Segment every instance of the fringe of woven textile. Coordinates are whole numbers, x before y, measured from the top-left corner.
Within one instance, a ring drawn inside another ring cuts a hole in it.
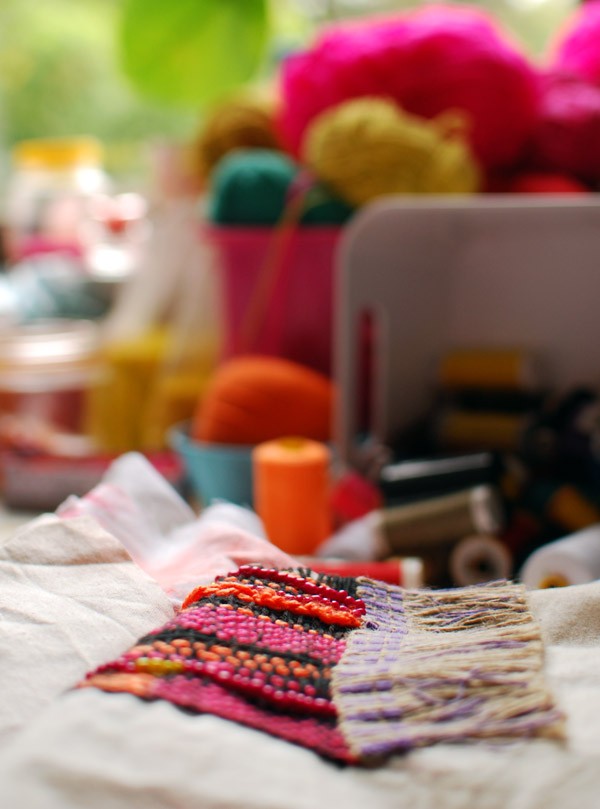
[[[563,738],[563,720],[543,679],[543,645],[538,627],[530,611],[523,586],[502,582],[456,590],[412,591],[360,578],[356,594],[366,605],[366,622],[349,636],[345,652],[332,677],[333,700],[338,710],[339,726],[353,753],[361,759],[434,743],[536,736]]]

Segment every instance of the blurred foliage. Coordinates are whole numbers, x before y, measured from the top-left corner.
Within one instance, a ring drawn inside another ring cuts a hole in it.
[[[193,131],[198,116],[193,112],[169,109],[162,105],[142,99],[124,79],[116,57],[116,33],[122,0],[0,0],[0,137],[6,148],[23,138],[90,133],[115,146],[116,161],[129,160],[130,150],[127,144],[155,136],[182,137]]]
[[[169,104],[181,103],[197,109],[216,100],[254,78],[263,60],[270,32],[267,0],[172,0],[168,4],[162,0],[125,0],[119,32],[120,56],[126,74],[142,94]]]
[[[113,160],[124,163],[131,159],[131,145],[154,137],[187,138],[197,130],[201,103],[247,79],[258,68],[263,50],[266,21],[264,3],[269,2],[273,35],[259,75],[266,76],[284,54],[306,42],[314,28],[325,21],[377,11],[388,11],[416,5],[409,0],[0,0],[0,141],[5,148],[26,137],[90,133],[113,145]],[[491,11],[532,54],[542,54],[573,6],[576,0],[479,0],[477,4]],[[130,44],[129,72],[136,72],[138,88],[145,79],[162,101],[149,101],[127,81],[119,62],[120,29]],[[147,25],[145,38],[135,38],[145,13]],[[198,75],[202,60],[213,67]],[[187,80],[177,85],[177,75],[183,75]],[[186,102],[187,107],[174,106],[177,100]]]

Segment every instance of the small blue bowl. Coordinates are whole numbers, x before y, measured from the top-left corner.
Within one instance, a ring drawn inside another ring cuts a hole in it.
[[[187,424],[173,426],[169,431],[168,439],[171,446],[180,456],[195,495],[199,498],[204,506],[208,506],[214,501],[223,500],[244,506],[252,506],[252,446],[229,445],[196,441],[189,436]]]

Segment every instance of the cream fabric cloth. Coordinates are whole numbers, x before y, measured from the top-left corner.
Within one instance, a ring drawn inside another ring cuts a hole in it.
[[[273,809],[317,809],[321,806],[433,809],[594,809],[600,805],[600,583],[532,593],[531,602],[547,644],[547,676],[567,716],[568,740],[565,745],[542,741],[524,741],[506,745],[439,745],[394,758],[379,769],[340,768],[299,747],[212,716],[191,716],[162,701],[147,703],[129,695],[67,690],[92,666],[116,656],[136,638],[169,618],[172,607],[161,589],[129,561],[121,546],[87,517],[65,523],[46,516],[18,534],[1,548],[0,575],[2,689],[0,717],[5,743],[0,754],[0,806],[15,809],[169,809],[179,807]]]
[[[115,656],[153,626],[160,625],[173,615],[173,606],[158,584],[133,563],[121,543],[86,516],[64,522],[54,515],[44,515],[18,530],[0,545],[0,751],[19,727],[37,716],[49,701],[81,679],[89,669]]]

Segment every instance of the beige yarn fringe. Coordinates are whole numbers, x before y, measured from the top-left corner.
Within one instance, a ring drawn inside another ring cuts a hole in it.
[[[333,688],[342,731],[355,754],[365,757],[437,742],[536,736],[563,738],[564,722],[543,679],[543,646],[539,629],[531,613],[523,586],[502,582],[489,585],[442,591],[403,591],[388,585],[364,579],[360,581],[358,596],[365,600],[370,624],[351,634],[345,655],[334,671]]]

